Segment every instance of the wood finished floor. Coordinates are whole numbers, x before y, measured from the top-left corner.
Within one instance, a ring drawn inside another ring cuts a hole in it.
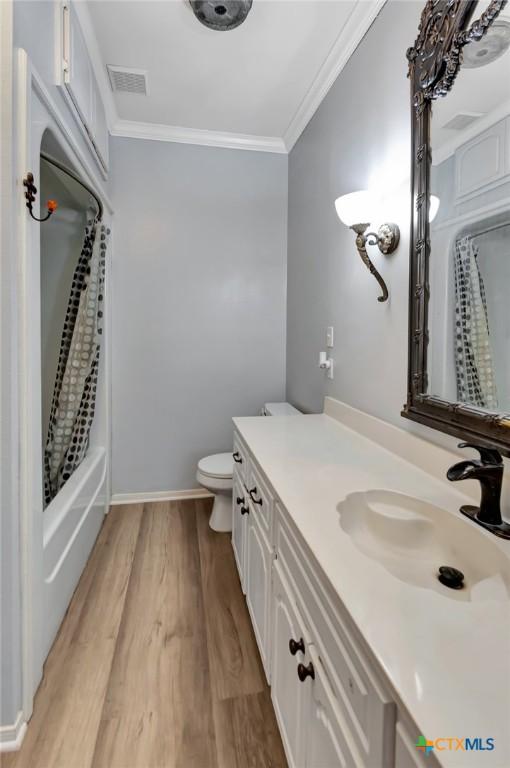
[[[283,768],[286,762],[245,601],[238,580],[229,534],[216,534],[209,529],[210,500],[113,506],[103,526],[46,663],[43,678],[35,699],[34,712],[20,752],[0,755],[2,768]]]

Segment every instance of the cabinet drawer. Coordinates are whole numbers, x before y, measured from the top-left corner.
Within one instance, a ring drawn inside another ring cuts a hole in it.
[[[261,474],[251,461],[249,470],[247,487],[250,498],[253,511],[269,539],[272,540],[271,532],[272,530],[272,513],[273,499],[268,487],[263,479]]]
[[[356,648],[353,634],[324,590],[305,551],[285,518],[282,510],[277,505],[276,520],[276,550],[279,563],[294,589],[298,606],[308,624],[312,641],[316,646],[333,691],[353,734],[357,746],[367,766],[381,768],[392,765],[394,749],[395,706],[389,695],[385,692],[366,659],[362,657]]]
[[[249,454],[240,437],[237,433],[234,433],[233,449],[234,469],[241,479],[242,483],[246,483],[248,478],[248,465],[249,461],[248,458]]]

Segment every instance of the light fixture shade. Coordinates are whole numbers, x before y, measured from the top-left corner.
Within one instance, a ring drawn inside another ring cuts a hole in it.
[[[430,195],[429,204],[429,223],[431,223],[435,218],[439,209],[440,202],[440,198],[435,195]]]
[[[364,223],[368,224],[372,221],[374,209],[374,200],[372,194],[366,190],[362,190],[344,195],[336,199],[335,204],[337,214],[339,218],[346,226],[350,227],[357,224]]]

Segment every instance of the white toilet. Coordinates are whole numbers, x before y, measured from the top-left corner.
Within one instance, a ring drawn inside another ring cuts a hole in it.
[[[232,453],[219,453],[202,458],[198,463],[196,478],[198,483],[212,493],[215,497],[209,524],[212,529],[218,532],[230,532],[232,528],[232,503],[233,469],[234,464]],[[282,416],[301,415],[299,411],[287,403],[266,403],[261,412],[263,416]]]
[[[212,513],[209,524],[212,529],[219,532],[227,532],[232,530],[232,498],[233,476],[233,458],[232,453],[219,453],[202,458],[198,463],[196,478],[198,483],[215,495]]]

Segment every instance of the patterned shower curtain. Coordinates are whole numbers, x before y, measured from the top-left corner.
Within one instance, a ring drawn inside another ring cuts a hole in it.
[[[95,219],[88,222],[81,254],[74,273],[62,336],[56,377],[51,408],[48,435],[44,453],[44,490],[45,506],[49,504],[84,459],[87,451],[95,407],[103,312],[105,265],[108,229]]]
[[[490,341],[486,298],[483,280],[478,265],[478,250],[472,238],[467,236],[457,240],[455,244],[454,270],[455,276],[455,354],[457,389],[458,401],[497,411],[498,401],[494,375],[493,359]]]

